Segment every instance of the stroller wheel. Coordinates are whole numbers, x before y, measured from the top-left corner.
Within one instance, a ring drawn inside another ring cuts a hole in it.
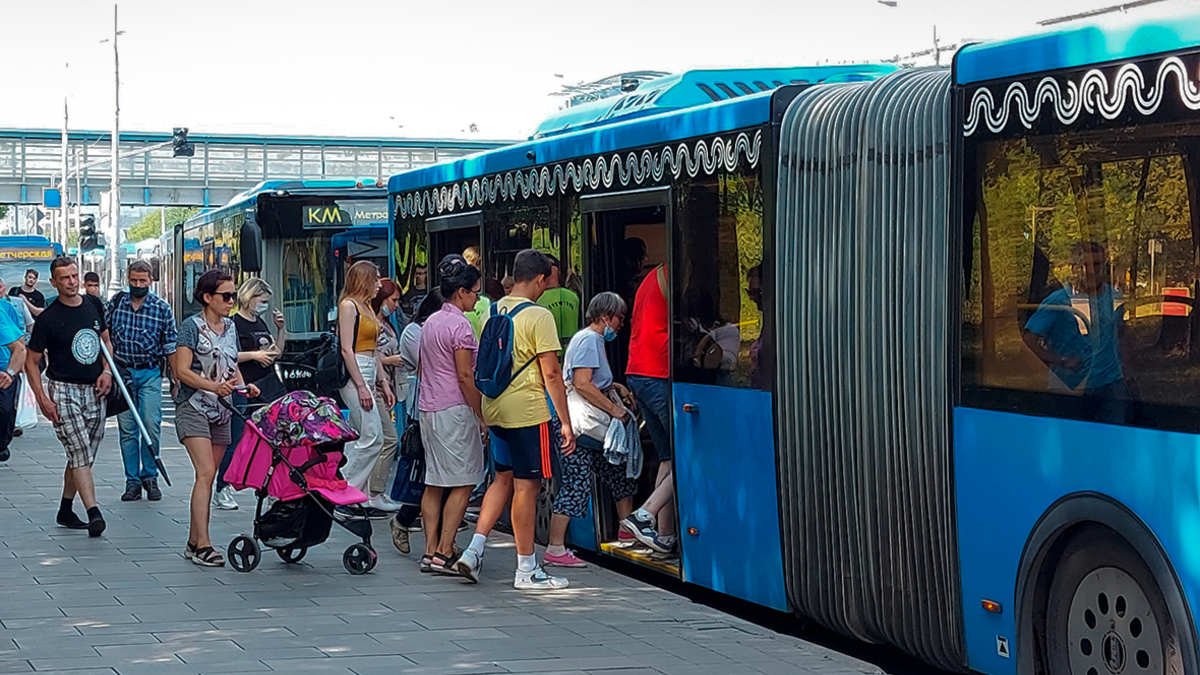
[[[345,568],[353,575],[359,575],[364,574],[370,571],[374,568],[377,558],[376,554],[371,548],[364,544],[359,543],[352,545],[345,550],[343,557],[343,563]]]
[[[307,552],[307,547],[289,547],[278,549],[276,551],[281,560],[286,563],[293,564],[298,563],[303,559]]]
[[[261,560],[261,553],[256,541],[250,537],[244,535],[236,537],[232,540],[227,550],[229,562],[236,571],[243,572],[249,572],[255,569]]]

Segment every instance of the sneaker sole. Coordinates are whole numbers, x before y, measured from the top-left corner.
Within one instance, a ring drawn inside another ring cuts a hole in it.
[[[547,591],[564,590],[569,588],[569,583],[560,586],[556,586],[548,584],[522,584],[514,581],[514,587],[516,590],[531,591]]]
[[[654,551],[661,553],[668,553],[670,550],[663,547],[652,539],[646,536],[639,531],[631,529],[633,526],[626,527],[626,521],[622,521],[621,526],[634,537],[637,542],[649,548]]]
[[[470,583],[475,584],[479,583],[479,579],[477,574],[477,570],[471,570],[471,568],[460,560],[456,565],[455,569],[458,571],[459,576]]]
[[[192,563],[197,566],[214,568],[217,567],[224,567],[225,565],[224,561],[218,562],[210,562],[204,561],[194,556],[191,560]]]
[[[575,563],[564,563],[554,562],[543,559],[543,567],[553,567],[577,569],[587,568],[587,563],[582,561]]]

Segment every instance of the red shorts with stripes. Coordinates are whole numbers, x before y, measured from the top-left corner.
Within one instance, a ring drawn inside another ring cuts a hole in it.
[[[512,471],[515,479],[540,479],[553,477],[559,445],[551,421],[534,426],[515,428],[490,427],[493,457],[497,472]]]

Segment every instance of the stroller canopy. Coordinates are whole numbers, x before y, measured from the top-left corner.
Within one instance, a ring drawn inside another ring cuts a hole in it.
[[[309,391],[293,391],[253,414],[252,420],[266,440],[278,447],[293,447],[306,442],[312,445],[350,442],[358,439],[359,435],[344,417],[333,399],[318,396]]]

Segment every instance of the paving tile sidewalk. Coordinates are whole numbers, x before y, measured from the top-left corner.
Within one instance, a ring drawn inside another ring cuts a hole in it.
[[[109,526],[99,540],[55,526],[54,516],[61,491],[62,451],[46,421],[13,442],[11,461],[0,465],[0,675],[49,671],[73,675],[162,675],[259,673],[420,674],[558,673],[619,675],[846,674],[881,672],[874,666],[728,616],[671,593],[595,567],[565,571],[572,584],[568,590],[538,596],[516,591],[511,586],[515,556],[510,539],[493,537],[479,586],[417,572],[416,555],[402,556],[392,547],[385,522],[376,523],[377,568],[369,575],[354,578],[343,570],[340,554],[355,538],[335,527],[329,543],[311,550],[301,565],[287,566],[266,550],[260,569],[250,573],[195,567],[181,558],[187,530],[191,466],[171,427],[174,411],[166,404],[163,455],[175,482],[161,502],[120,503],[123,481],[116,427],[110,422],[96,468],[99,499]],[[239,495],[240,511],[213,513],[212,534],[220,548],[252,526],[252,495]]]

